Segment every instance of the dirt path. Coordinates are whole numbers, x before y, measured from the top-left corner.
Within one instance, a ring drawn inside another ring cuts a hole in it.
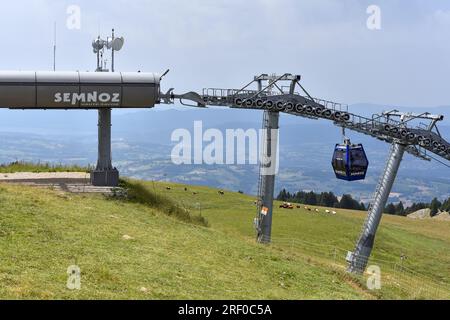
[[[17,181],[18,182],[31,180],[35,181],[48,180],[70,180],[85,181],[89,181],[90,177],[90,173],[80,172],[48,172],[40,173],[22,172],[17,173],[4,173],[0,174],[0,181],[13,182]]]

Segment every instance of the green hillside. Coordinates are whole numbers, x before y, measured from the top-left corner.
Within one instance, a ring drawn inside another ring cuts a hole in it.
[[[365,216],[363,212],[338,211],[337,215],[326,214],[322,207],[319,213],[302,209],[286,210],[277,208],[274,213],[273,244],[269,246],[255,244],[252,222],[256,212],[253,197],[231,192],[220,195],[216,189],[163,183],[127,181],[130,198],[85,194],[71,194],[49,189],[0,184],[0,298],[13,299],[98,299],[319,299],[395,299],[450,298],[450,221],[418,221],[400,217],[384,216],[371,263],[380,265],[382,273],[382,290],[369,291],[366,287],[364,277],[349,276],[345,271],[345,251],[352,249]],[[72,291],[66,288],[67,269],[72,264],[81,268],[81,289]]]

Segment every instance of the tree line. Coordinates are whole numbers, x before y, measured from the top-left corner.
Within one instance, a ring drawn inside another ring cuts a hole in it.
[[[295,193],[291,193],[282,188],[276,199],[280,201],[298,203],[306,205],[319,206],[334,208],[338,208],[356,210],[368,210],[365,204],[354,199],[348,194],[344,194],[340,199],[332,192],[328,192],[316,193],[312,191],[307,192],[301,191]],[[441,211],[450,212],[450,198],[442,202],[435,198],[429,203],[421,202],[412,204],[411,206],[405,207],[402,201],[396,204],[391,203],[386,206],[384,213],[394,215],[405,216],[422,209],[427,209],[428,207],[431,211],[431,216],[435,216]]]
[[[297,203],[308,205],[328,207],[333,208],[337,208],[359,210],[366,210],[364,203],[358,201],[352,198],[352,196],[348,194],[343,195],[339,201],[338,197],[332,192],[328,192],[316,193],[312,191],[308,192],[300,191],[296,193],[290,193],[284,189],[282,189],[277,197],[277,200],[281,201]]]
[[[442,202],[435,197],[430,203],[418,202],[420,203],[414,203],[406,209],[401,201],[397,204],[390,203],[385,209],[385,213],[389,214],[400,215],[405,216],[415,212],[422,209],[430,209],[430,215],[435,216],[441,211],[450,212],[450,198]]]

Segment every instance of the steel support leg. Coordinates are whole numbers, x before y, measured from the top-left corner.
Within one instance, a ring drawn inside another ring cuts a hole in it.
[[[98,109],[98,159],[96,169],[91,174],[91,183],[95,186],[117,186],[119,182],[119,173],[117,169],[112,167],[111,144],[111,109]]]
[[[264,131],[265,136],[262,157],[261,161],[264,161],[261,168],[260,176],[261,186],[260,185],[261,206],[264,210],[264,213],[259,214],[257,241],[260,243],[271,243],[272,216],[274,193],[275,179],[277,167],[278,140],[279,118],[279,112],[265,111],[264,120],[265,118]]]
[[[391,148],[384,172],[376,189],[373,201],[369,208],[368,215],[361,234],[356,246],[355,251],[347,256],[347,261],[349,262],[348,271],[354,273],[363,273],[367,265],[374,243],[375,236],[385,207],[387,202],[400,165],[405,150],[405,146],[397,143],[394,143]]]

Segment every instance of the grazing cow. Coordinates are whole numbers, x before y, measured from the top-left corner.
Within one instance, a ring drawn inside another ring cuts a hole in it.
[[[330,210],[327,210],[324,212],[329,213],[330,213]]]
[[[338,213],[336,211],[332,211],[332,214],[335,215]]]
[[[219,195],[225,195],[225,192],[223,191],[218,191]]]
[[[315,211],[316,212],[318,213],[319,211],[320,210],[316,208]]]
[[[185,186],[184,191],[188,191],[188,188],[186,187]]]
[[[171,190],[171,187],[166,187],[166,190]]]
[[[196,195],[198,194],[198,192],[194,192],[191,194]]]
[[[290,203],[285,202],[279,206],[281,207],[279,208],[288,209],[292,209],[294,208],[292,204]]]

